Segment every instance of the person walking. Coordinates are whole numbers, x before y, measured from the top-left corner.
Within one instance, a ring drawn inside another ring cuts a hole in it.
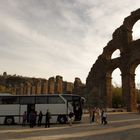
[[[38,117],[38,126],[41,126],[42,122],[42,120],[43,116],[42,111],[40,111]]]
[[[47,109],[45,121],[45,128],[48,127],[49,129],[50,125],[50,121],[51,117],[49,110]]]
[[[102,124],[106,125],[107,123],[107,114],[105,110],[102,110],[101,116],[102,122]]]

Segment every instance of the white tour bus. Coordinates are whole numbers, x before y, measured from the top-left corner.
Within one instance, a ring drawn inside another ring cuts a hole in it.
[[[68,120],[68,114],[71,112],[73,112],[75,117],[75,121],[80,121],[82,116],[82,108],[84,100],[84,98],[80,96],[71,94],[60,94],[36,95],[14,95],[1,93],[0,96],[0,124],[21,124],[22,122],[22,116],[26,110],[27,114],[27,120],[29,115],[29,114],[32,110],[33,111],[37,112],[37,115],[41,110],[43,114],[42,124],[43,123],[45,122],[45,115],[48,109],[51,115],[51,119],[50,122],[53,123],[57,123],[55,122],[62,123],[66,123]]]

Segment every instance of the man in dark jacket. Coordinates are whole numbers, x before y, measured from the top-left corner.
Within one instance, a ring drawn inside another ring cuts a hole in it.
[[[47,108],[47,111],[45,121],[45,127],[50,127],[50,122],[51,116],[49,110]]]
[[[42,120],[43,116],[42,111],[40,111],[38,117],[38,126],[41,126],[42,122]]]

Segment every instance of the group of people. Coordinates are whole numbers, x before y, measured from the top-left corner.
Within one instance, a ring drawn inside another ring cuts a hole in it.
[[[100,123],[105,125],[106,123],[107,125],[107,113],[105,109],[95,108],[90,107],[89,110],[89,118],[90,124],[91,124],[95,122],[99,124],[100,124]]]
[[[48,109],[47,110],[46,114],[44,116],[43,114],[41,110],[37,115],[37,112],[36,111],[32,111],[28,114],[27,114],[26,110],[22,116],[23,120],[22,118],[22,124],[24,127],[26,123],[27,124],[28,123],[31,128],[37,125],[40,127],[42,124],[43,115],[44,117],[45,116],[45,127],[50,127],[50,123],[51,115]],[[89,110],[89,120],[90,124],[95,123],[93,122],[100,124],[105,124],[103,125],[107,124],[107,113],[105,109],[96,108],[90,107]],[[68,116],[68,121],[70,126],[71,126],[73,121],[74,121],[75,116],[73,112],[70,112]]]
[[[26,123],[30,123],[29,124],[32,129],[36,124],[37,123],[39,127],[42,125],[43,114],[41,110],[38,115],[36,111],[31,111],[28,115],[26,111],[25,111],[22,117],[22,126],[25,126]],[[48,109],[45,115],[45,127],[50,127],[50,123],[51,115],[49,111]],[[38,117],[38,121],[37,119]]]

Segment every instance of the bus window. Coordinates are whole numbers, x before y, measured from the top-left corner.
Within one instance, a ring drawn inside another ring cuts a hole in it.
[[[19,97],[17,96],[12,96],[14,97],[10,96],[6,97],[8,96],[6,96],[2,96],[4,97],[0,97],[0,104],[19,104]]]
[[[53,95],[55,96],[48,96],[48,103],[51,104],[64,104],[65,103],[63,99],[58,95]]]
[[[31,96],[24,96],[20,97],[20,104],[35,104],[35,97]]]
[[[44,96],[36,96],[36,104],[48,104],[48,97]]]
[[[78,96],[73,96],[73,101],[80,101],[80,97]]]
[[[63,97],[68,101],[72,101],[72,96],[70,95],[64,95],[62,94]]]

